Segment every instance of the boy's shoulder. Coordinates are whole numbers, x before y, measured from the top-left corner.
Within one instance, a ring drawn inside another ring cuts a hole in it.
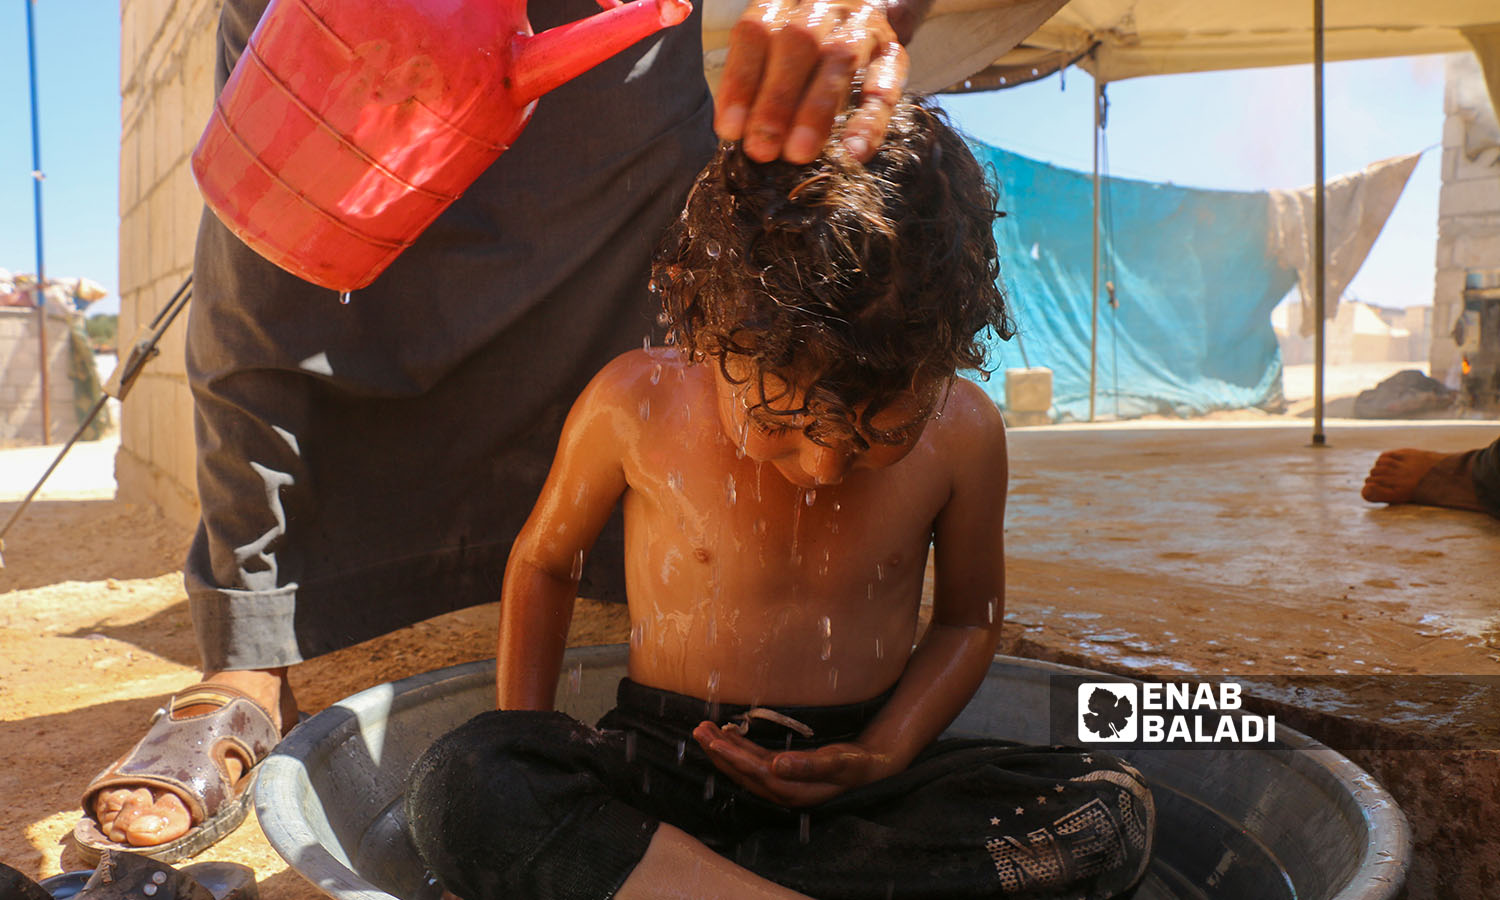
[[[953,446],[993,453],[997,445],[1002,451],[1005,443],[1005,429],[1003,416],[995,401],[979,386],[966,378],[954,376],[933,420],[937,427],[935,437]]]
[[[645,398],[650,395],[661,394],[685,383],[691,365],[686,356],[674,348],[644,348],[625,352],[607,363],[593,378],[580,399],[590,405],[619,405]]]

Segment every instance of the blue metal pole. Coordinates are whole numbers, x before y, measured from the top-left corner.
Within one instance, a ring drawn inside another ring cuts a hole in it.
[[[42,174],[40,153],[39,113],[33,7],[35,0],[22,0],[26,9],[30,89],[33,166],[36,261],[36,289],[35,298],[38,325],[43,444],[50,443],[51,429],[50,400],[48,379],[46,327],[44,254],[42,207]]]

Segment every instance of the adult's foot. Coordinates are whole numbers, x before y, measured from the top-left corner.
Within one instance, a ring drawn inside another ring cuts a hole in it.
[[[1382,452],[1372,467],[1360,494],[1366,501],[1393,504],[1417,504],[1486,512],[1475,491],[1472,475],[1472,451],[1450,454],[1410,448]]]
[[[101,791],[96,797],[93,810],[101,832],[112,841],[133,846],[148,847],[163,844],[184,836],[195,824],[188,808],[178,794],[160,787],[144,785],[136,788],[117,788]],[[287,676],[287,667],[277,669],[230,671],[207,673],[201,681],[225,685],[243,692],[268,712],[274,725],[283,736],[297,722],[298,710]],[[223,760],[230,782],[235,783],[244,773],[240,760],[231,754]],[[197,709],[189,707],[181,712],[192,714]]]

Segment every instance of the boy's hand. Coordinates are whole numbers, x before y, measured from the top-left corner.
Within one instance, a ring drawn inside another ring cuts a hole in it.
[[[717,768],[742,787],[763,798],[786,807],[805,807],[823,803],[850,789],[871,783],[893,773],[893,761],[856,743],[835,743],[810,751],[770,751],[735,731],[726,731],[712,722],[704,721],[694,731],[694,737]]]
[[[868,162],[885,136],[886,127],[907,80],[909,61],[902,43],[932,0],[911,0],[899,5],[873,0],[753,0],[732,31],[716,104],[715,128],[721,140],[742,140],[746,154],[760,163],[780,158],[803,164],[816,158],[858,78],[860,101],[845,127],[843,144],[860,162]],[[907,4],[920,8],[908,15]]]

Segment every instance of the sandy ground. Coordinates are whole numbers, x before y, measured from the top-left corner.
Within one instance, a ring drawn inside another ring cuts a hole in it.
[[[196,680],[197,653],[179,567],[191,535],[152,512],[112,500],[111,466],[100,464],[112,456],[112,444],[83,445],[5,539],[5,568],[0,573],[0,786],[0,860],[35,878],[86,867],[68,837],[78,814],[78,796],[91,777],[143,733],[150,715],[176,691]],[[303,709],[314,712],[369,685],[460,662],[493,656],[498,611],[491,605],[448,615],[295,668],[293,686]],[[251,813],[251,821],[202,857],[248,864],[257,870],[262,900],[314,900],[325,895],[290,869],[266,842]],[[8,520],[26,489],[56,451],[33,448],[0,452],[0,521]],[[623,608],[583,602],[570,640],[580,644],[621,642],[629,635]]]
[[[1253,414],[1205,424],[1193,436],[1144,422],[1081,435],[1086,426],[1018,430],[1012,441],[1007,650],[1169,680],[1252,674],[1500,674],[1500,624],[1494,592],[1500,524],[1474,513],[1379,509],[1357,500],[1357,485],[1377,449],[1399,442],[1461,450],[1496,430],[1493,423],[1409,431],[1393,426],[1335,425],[1331,450],[1306,451],[1302,420],[1261,421]],[[78,796],[90,777],[141,734],[152,712],[195,678],[196,652],[179,569],[190,535],[155,514],[112,500],[112,444],[81,445],[7,539],[0,577],[0,760],[0,859],[36,878],[83,866],[69,840]],[[487,606],[448,615],[307,663],[294,670],[293,683],[302,708],[313,712],[370,685],[493,654],[497,609]],[[265,900],[311,900],[323,896],[272,852],[253,819],[205,856],[253,865]],[[38,448],[0,451],[0,520],[6,519],[53,452]],[[582,602],[570,640],[576,644],[623,642],[629,632],[623,609]]]

